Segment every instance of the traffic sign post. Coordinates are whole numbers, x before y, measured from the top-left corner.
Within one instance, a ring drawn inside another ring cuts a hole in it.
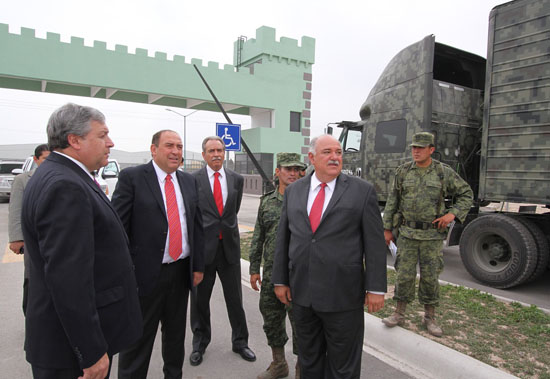
[[[241,151],[241,125],[239,124],[220,123],[216,123],[216,135],[221,138],[224,142],[226,152],[227,151]]]

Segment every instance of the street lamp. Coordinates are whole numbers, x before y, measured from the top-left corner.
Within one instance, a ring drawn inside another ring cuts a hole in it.
[[[186,169],[186,162],[187,164],[186,155],[186,118],[191,115],[201,110],[195,110],[185,115],[182,114],[169,108],[165,108],[166,110],[174,113],[184,118],[183,139],[183,153],[184,165],[183,169],[185,173]]]

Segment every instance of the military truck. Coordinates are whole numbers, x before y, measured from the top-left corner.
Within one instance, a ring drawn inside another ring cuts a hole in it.
[[[382,207],[387,198],[396,167],[411,159],[409,145],[415,132],[427,131],[435,134],[436,150],[433,157],[453,167],[471,186],[475,194],[475,203],[464,224],[453,224],[446,242],[449,246],[459,244],[461,258],[466,269],[478,281],[496,288],[508,288],[537,278],[548,273],[550,256],[548,236],[550,231],[550,180],[550,0],[517,0],[497,6],[490,13],[487,59],[437,42],[432,34],[402,50],[390,61],[360,109],[361,122],[340,122],[340,138],[344,151],[344,172],[363,177],[374,184]],[[497,209],[489,212],[485,207],[494,202],[521,204],[516,211]],[[541,206],[538,213],[532,212],[533,204]]]

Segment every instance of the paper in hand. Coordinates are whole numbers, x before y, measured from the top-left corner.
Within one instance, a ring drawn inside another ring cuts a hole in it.
[[[388,246],[389,249],[393,258],[395,259],[396,257],[397,250],[397,246],[395,245],[393,241],[390,241],[390,244]]]

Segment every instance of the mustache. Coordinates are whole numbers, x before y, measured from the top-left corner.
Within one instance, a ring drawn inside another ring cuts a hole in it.
[[[338,165],[341,163],[337,160],[330,160],[329,159],[328,164],[334,164]]]
[[[213,157],[212,159],[213,161],[220,160],[221,160],[221,157]]]

